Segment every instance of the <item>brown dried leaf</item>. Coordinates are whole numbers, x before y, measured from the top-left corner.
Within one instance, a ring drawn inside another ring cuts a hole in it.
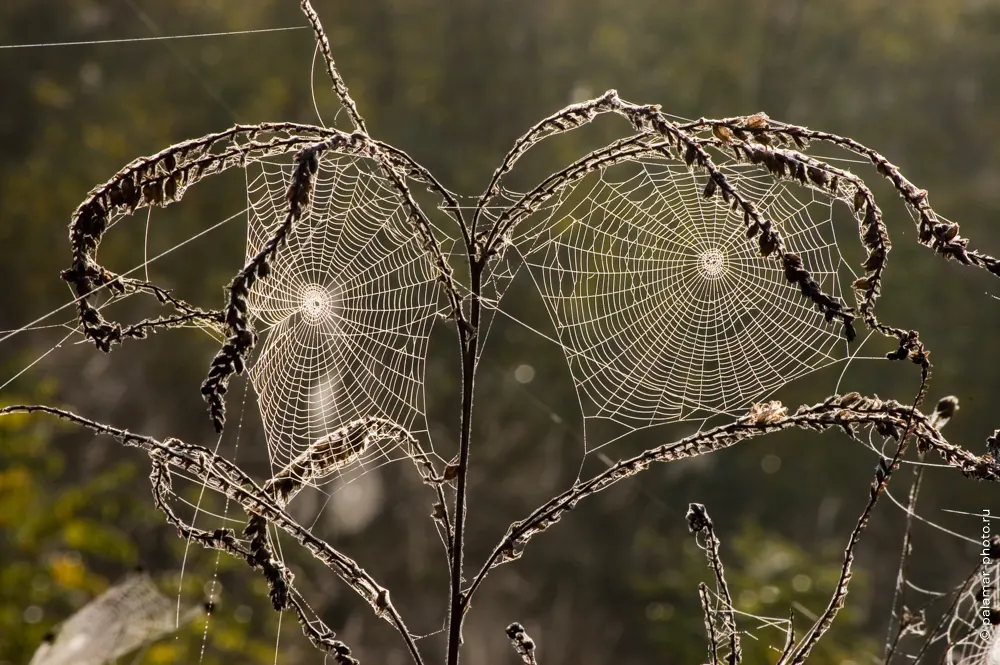
[[[714,125],[712,130],[715,137],[724,143],[729,144],[733,138],[733,132],[729,128],[722,125]]]

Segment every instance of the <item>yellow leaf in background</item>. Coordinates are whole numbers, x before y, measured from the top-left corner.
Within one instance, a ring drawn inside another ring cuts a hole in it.
[[[66,545],[73,549],[84,549],[92,539],[88,535],[87,523],[74,519],[63,526],[63,537]]]
[[[60,554],[52,557],[49,563],[50,572],[52,577],[57,583],[63,587],[73,589],[80,589],[85,588],[85,572],[81,562],[76,557]]]
[[[31,475],[26,467],[22,466],[13,466],[0,472],[0,493],[28,489],[31,484]]]
[[[152,645],[148,648],[144,662],[152,664],[163,663],[173,663],[177,662],[180,652],[176,644],[171,642],[165,642]]]
[[[40,105],[57,108],[65,108],[72,103],[73,97],[69,90],[52,79],[46,78],[40,78],[35,83],[32,90],[35,101]]]

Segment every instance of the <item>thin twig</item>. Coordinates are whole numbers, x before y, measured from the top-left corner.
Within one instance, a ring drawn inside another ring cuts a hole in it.
[[[333,57],[328,38],[318,15],[312,6],[310,0],[300,0],[300,6],[313,30],[315,40],[322,55],[327,73],[333,85],[334,91],[347,112],[356,131],[368,136],[368,130],[365,122],[349,92],[347,86],[337,68]],[[425,169],[419,167],[407,157],[406,170],[414,169],[419,179],[427,183],[431,191],[441,195],[446,205],[442,208],[451,215],[459,225],[467,247],[472,248],[472,235],[466,223],[460,206],[456,198],[441,186],[439,182]],[[374,143],[387,154],[399,154],[400,152],[381,142]],[[384,170],[385,175],[391,177],[394,168]],[[407,199],[406,189],[398,189],[401,195]],[[426,243],[426,239],[420,234],[421,239]]]
[[[852,568],[858,543],[869,522],[872,513],[879,499],[886,490],[889,480],[898,468],[907,449],[916,414],[923,418],[923,425],[932,433],[940,434],[939,430],[932,424],[932,420],[918,411],[926,393],[930,366],[925,353],[921,347],[923,361],[920,385],[912,405],[906,414],[905,422],[900,431],[895,425],[888,427],[884,426],[878,431],[898,440],[894,456],[886,464],[886,459],[880,456],[873,481],[870,486],[868,501],[852,532],[845,550],[840,576],[826,609],[785,660],[780,661],[778,665],[799,665],[805,661],[815,646],[831,627],[845,601],[853,574]]]
[[[732,598],[726,578],[719,550],[721,543],[714,530],[714,525],[704,505],[692,502],[689,506],[686,516],[690,532],[697,534],[702,533],[705,538],[705,551],[711,568],[716,576],[716,583],[723,602],[722,618],[724,627],[729,636],[730,645],[729,654],[727,660],[730,665],[739,665],[743,656],[736,624]]]
[[[355,128],[365,134],[369,133],[366,125],[354,101],[350,96],[346,85],[335,65],[329,42],[318,15],[312,6],[309,0],[300,0],[300,7],[307,18],[313,30],[314,36],[322,54],[327,73],[330,78],[337,95],[348,114]]]
[[[711,595],[708,587],[704,582],[700,582],[698,586],[698,592],[700,604],[702,609],[703,621],[706,631],[708,646],[708,656],[710,665],[717,665],[719,661],[718,652],[718,640],[715,629],[715,622],[711,605]]]
[[[911,486],[908,495],[905,518],[905,528],[893,598],[887,630],[886,647],[883,662],[887,665],[891,662],[901,640],[911,627],[901,619],[893,636],[893,626],[897,618],[903,616],[905,607],[903,604],[909,563],[912,550],[912,534],[917,501],[925,469],[924,460],[927,452],[918,445],[917,462],[913,469]],[[957,398],[951,396],[940,399],[928,423],[940,430],[949,422],[959,408]]]

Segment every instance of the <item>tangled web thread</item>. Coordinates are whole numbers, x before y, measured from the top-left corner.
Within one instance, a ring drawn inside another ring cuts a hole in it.
[[[415,241],[395,189],[360,160],[329,154],[320,163],[310,210],[294,228],[273,262],[273,273],[250,293],[249,310],[264,331],[264,341],[248,372],[258,396],[272,462],[281,466],[303,453],[308,447],[348,423],[364,417],[380,417],[407,427],[423,409],[423,370],[428,336],[436,314],[434,276],[426,257]],[[247,256],[252,258],[280,222],[287,206],[286,194],[293,166],[262,161],[247,168],[249,209]],[[368,455],[388,452],[373,448]]]
[[[717,198],[705,200],[698,178],[681,164],[653,159],[607,168],[572,188],[516,242],[545,300],[589,416],[608,418],[629,426],[644,426],[745,409],[754,400],[811,371],[838,360],[844,345],[837,333],[786,278],[780,262],[760,256],[747,238],[744,219]],[[816,193],[800,201],[788,187],[751,166],[732,163],[720,167],[734,187],[748,195],[779,228],[790,249],[800,255],[824,290],[839,297],[837,270],[842,260],[833,235],[831,201]]]

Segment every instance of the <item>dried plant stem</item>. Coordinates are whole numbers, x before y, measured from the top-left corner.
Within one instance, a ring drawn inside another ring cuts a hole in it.
[[[372,143],[383,152],[389,163],[407,178],[424,184],[428,191],[440,197],[442,201],[440,209],[449,215],[458,225],[463,234],[467,248],[472,248],[472,241],[462,207],[455,195],[444,187],[429,170],[417,163],[406,153],[381,141],[373,140]]]
[[[698,594],[702,610],[703,622],[705,627],[708,646],[708,663],[715,665],[719,664],[718,649],[718,639],[715,629],[715,622],[711,605],[711,595],[708,586],[702,581],[698,586]]]
[[[958,235],[958,225],[941,219],[929,204],[927,191],[919,188],[906,178],[898,167],[876,151],[853,139],[826,132],[813,130],[800,126],[771,120],[760,114],[762,121],[753,126],[748,126],[745,117],[714,120],[704,119],[680,126],[687,132],[722,127],[729,131],[753,136],[756,140],[769,142],[780,141],[786,136],[803,146],[809,141],[820,141],[836,145],[870,161],[880,175],[890,182],[902,199],[907,207],[917,218],[919,243],[930,247],[947,258],[959,260],[962,264],[979,266],[1000,277],[1000,260],[989,255],[967,248],[968,240]]]
[[[221,327],[224,322],[223,313],[218,310],[205,310],[176,297],[169,291],[151,282],[143,281],[121,276],[119,279],[125,288],[126,293],[134,291],[151,293],[162,304],[168,304],[182,314],[190,315],[193,320],[199,320],[213,326]]]
[[[385,153],[379,151],[375,155],[384,174],[393,184],[408,214],[408,218],[416,240],[429,258],[448,299],[451,316],[461,328],[469,328],[461,305],[462,299],[454,280],[453,271],[434,234],[429,220],[414,199],[404,177]],[[461,216],[461,210],[456,208],[459,220],[466,238],[469,237]]]
[[[552,526],[583,499],[647,469],[653,462],[672,462],[729,448],[744,440],[787,429],[800,428],[820,431],[835,428],[843,429],[852,435],[855,427],[872,426],[896,436],[911,423],[913,436],[924,446],[935,451],[945,463],[971,478],[994,481],[1000,480],[989,456],[979,457],[947,441],[923,413],[895,401],[864,397],[856,393],[835,395],[816,405],[800,407],[793,415],[775,415],[762,418],[745,417],[733,423],[706,430],[618,462],[590,479],[576,483],[569,489],[548,501],[523,519],[510,525],[507,532],[488,557],[466,592],[467,601],[472,596],[492,567],[517,559],[531,538]]]
[[[425,484],[431,485],[435,491],[437,500],[433,505],[431,516],[438,530],[445,548],[446,557],[449,567],[452,559],[454,548],[454,530],[447,499],[444,488],[447,482],[439,474],[426,453],[420,451],[413,455],[412,458]]]
[[[327,73],[330,78],[336,93],[356,129],[366,134],[368,133],[366,125],[354,101],[350,96],[346,85],[335,66],[329,42],[318,15],[312,6],[310,0],[300,0],[300,7],[305,15],[313,30],[314,36],[322,54]]]
[[[849,205],[858,223],[859,236],[868,255],[862,265],[866,275],[853,283],[854,292],[860,292],[859,311],[867,326],[883,335],[897,340],[899,348],[887,356],[894,360],[908,359],[921,366],[926,359],[926,354],[915,331],[895,327],[882,323],[875,314],[875,303],[881,292],[882,277],[891,245],[882,214],[873,194],[862,179],[848,171],[834,167],[824,161],[794,150],[759,144],[727,137],[725,141],[716,138],[703,140],[706,144],[731,151],[737,160],[761,166],[775,179],[791,181],[842,201]]]
[[[899,561],[899,566],[894,587],[892,604],[887,629],[888,633],[885,646],[884,663],[888,665],[892,660],[900,641],[905,633],[905,624],[900,620],[893,635],[894,625],[902,614],[905,589],[908,573],[908,566],[912,545],[912,529],[917,500],[921,486],[924,470],[923,464],[925,452],[918,452],[917,463],[913,470],[913,475],[907,501],[904,534]]]
[[[537,123],[518,139],[495,171],[484,193],[480,196],[473,220],[473,228],[477,225],[482,213],[490,201],[501,192],[501,183],[504,176],[511,171],[517,160],[532,147],[547,137],[560,134],[587,124],[600,114],[612,111],[615,102],[618,98],[616,90],[609,90],[597,98],[569,106]]]
[[[118,217],[146,206],[164,207],[181,199],[187,188],[204,178],[250,161],[299,149],[318,139],[323,134],[312,134],[313,127],[292,123],[265,123],[260,125],[238,125],[226,131],[179,143],[151,156],[134,160],[106,183],[95,188],[75,211],[70,226],[72,265],[62,273],[62,279],[72,285],[78,297],[77,307],[84,336],[105,352],[128,336],[140,336],[152,327],[147,320],[124,331],[120,324],[106,321],[89,298],[105,287],[114,293],[126,293],[128,283],[138,288],[139,282],[124,280],[100,265],[96,259],[97,250],[105,233]],[[177,304],[165,297],[166,289],[158,289],[155,293],[162,303]],[[194,313],[196,308],[178,308],[181,313]],[[215,319],[216,312],[206,312],[206,319]],[[261,135],[272,138],[259,142]]]
[[[169,504],[169,499],[173,495],[168,464],[151,451],[150,456],[152,464],[150,479],[153,490],[154,504],[165,516],[168,523],[176,527],[180,536],[186,540],[194,541],[206,548],[220,550],[245,561],[251,568],[262,569],[255,554],[238,541],[231,530],[219,529],[211,532],[198,529],[187,524],[176,515]],[[294,593],[290,593],[278,610],[292,609],[305,635],[316,648],[326,653],[334,655],[338,662],[345,665],[358,663],[350,656],[351,650],[342,642],[335,639],[336,634],[319,619],[310,619],[302,604]],[[282,573],[291,576],[286,570]],[[272,583],[272,599],[274,588]],[[268,571],[264,570],[267,577]]]
[[[891,662],[901,639],[906,633],[908,627],[904,621],[900,620],[893,635],[893,627],[898,618],[903,617],[905,585],[907,581],[908,569],[912,547],[912,532],[917,501],[925,469],[924,462],[927,452],[918,446],[917,463],[913,469],[912,479],[906,506],[905,527],[899,562],[899,566],[894,588],[894,593],[887,630],[886,649],[883,662],[887,665]],[[954,397],[945,397],[939,401],[929,420],[930,424],[940,430],[948,423],[958,409],[958,400]]]
[[[742,658],[739,635],[736,624],[732,598],[726,578],[719,550],[721,543],[714,530],[714,525],[703,504],[691,503],[686,514],[690,532],[697,534],[703,534],[705,538],[705,550],[709,565],[716,577],[716,582],[723,604],[722,618],[724,627],[729,636],[729,654],[727,660],[730,665],[739,665]]]
[[[689,167],[705,172],[708,176],[704,192],[705,198],[712,198],[717,193],[736,210],[742,210],[749,240],[755,238],[762,256],[775,255],[780,258],[788,281],[795,284],[824,314],[828,322],[837,317],[842,323],[844,337],[851,342],[855,337],[854,316],[838,298],[826,294],[804,265],[800,257],[787,249],[779,231],[770,220],[763,217],[754,202],[738,191],[716,165],[700,140],[669,120],[656,106],[643,106],[622,101],[613,90],[583,105],[573,105],[538,124],[518,141],[496,173],[482,200],[487,201],[499,190],[500,180],[518,157],[542,139],[583,125],[601,113],[612,112],[625,117],[640,134],[614,143],[602,150],[596,151],[551,176],[503,212],[485,235],[481,253],[488,256],[501,253],[517,224],[554,195],[590,173],[624,161],[630,161],[656,153],[660,156],[681,161]]]
[[[264,489],[270,493],[280,507],[284,508],[304,487],[324,479],[358,459],[373,443],[387,441],[400,445],[409,445],[408,456],[413,456],[419,448],[415,437],[407,430],[393,421],[384,418],[368,416],[351,421],[309,445],[304,451],[294,458],[264,484]]]
[[[353,560],[298,523],[276,504],[271,496],[233,463],[203,447],[185,443],[176,439],[159,440],[100,423],[66,410],[40,405],[10,405],[0,409],[0,416],[22,413],[44,413],[112,437],[124,445],[144,450],[155,465],[180,469],[202,482],[206,488],[218,491],[237,503],[250,515],[258,515],[291,536],[318,560],[329,568],[371,606],[376,615],[391,624],[402,637],[415,663],[422,665],[423,661],[412,635],[389,597],[389,592]],[[237,548],[230,552],[230,544],[237,541],[230,530],[214,531],[206,541],[205,531],[191,530],[190,535],[197,540],[245,559],[245,553]]]
[[[318,15],[309,0],[300,0],[300,7],[312,27],[315,40],[323,58],[325,67],[336,94],[349,116],[356,130],[367,136],[368,132],[366,124],[349,92],[347,87],[335,64],[328,38]],[[472,247],[472,238],[457,199],[442,187],[429,171],[418,167],[415,172],[419,179],[427,183],[432,191],[442,196],[446,204],[444,208],[458,223],[468,247]],[[373,143],[388,155],[398,151],[380,142]],[[400,188],[397,181],[397,188],[404,199],[409,198],[405,188]],[[395,169],[390,168],[383,173],[392,178]],[[422,241],[427,242],[426,237]]]
[[[795,637],[793,615],[791,609],[789,612],[788,625],[785,637],[785,641],[779,658],[779,662],[783,661],[791,651],[795,643]]]
[[[870,486],[868,501],[852,532],[845,550],[839,579],[834,592],[824,612],[786,658],[777,665],[798,665],[806,660],[814,647],[830,628],[845,601],[853,573],[852,568],[858,543],[870,520],[871,515],[879,499],[886,489],[889,481],[897,469],[907,449],[916,414],[920,415],[929,431],[940,435],[935,418],[923,416],[918,410],[924,399],[929,378],[929,366],[925,354],[920,385],[912,405],[908,411],[900,433],[896,427],[879,429],[880,433],[884,432],[889,436],[897,439],[897,445],[893,457],[886,464],[886,459],[880,456],[873,481]]]
[[[224,398],[231,375],[242,373],[247,359],[257,340],[248,312],[248,301],[250,289],[257,280],[267,277],[279,247],[283,246],[293,227],[309,207],[314,176],[318,170],[321,151],[314,146],[305,148],[296,155],[294,169],[287,192],[288,209],[283,220],[259,250],[236,275],[228,286],[228,302],[224,312],[228,335],[226,341],[212,361],[208,376],[202,385],[201,392],[209,406],[211,418],[217,432],[222,432],[225,421],[225,405]]]
[[[455,503],[454,532],[450,574],[450,598],[448,606],[447,665],[458,665],[462,625],[469,598],[462,590],[463,576],[469,464],[471,449],[473,402],[476,372],[478,365],[478,347],[482,305],[481,300],[483,266],[482,262],[470,261],[470,285],[472,296],[470,304],[469,327],[459,327],[462,368],[461,422]]]

